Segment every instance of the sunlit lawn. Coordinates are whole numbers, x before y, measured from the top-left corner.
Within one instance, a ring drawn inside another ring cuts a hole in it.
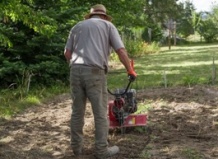
[[[214,80],[212,81],[214,75],[213,71],[214,67],[213,62],[213,57],[216,65],[218,62],[218,44],[197,44],[199,45],[179,46],[172,46],[170,51],[168,47],[162,47],[160,53],[150,54],[146,55],[146,56],[134,59],[135,63],[135,69],[138,75],[136,82],[134,82],[133,87],[137,89],[141,89],[149,87],[165,87],[183,85],[187,85],[189,86],[199,84],[212,84]],[[125,70],[123,66],[121,69],[110,70],[108,76],[108,84],[111,89],[118,87],[124,87],[128,82],[127,75]]]

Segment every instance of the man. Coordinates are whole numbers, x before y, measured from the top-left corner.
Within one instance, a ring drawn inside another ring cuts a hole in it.
[[[73,102],[72,106],[71,127],[71,145],[74,153],[77,157],[82,154],[83,135],[84,117],[86,104],[86,100],[89,99],[92,107],[95,125],[95,158],[102,159],[110,157],[118,153],[119,149],[117,146],[109,147],[107,142],[108,132],[107,109],[107,82],[106,75],[108,68],[108,58],[111,51],[111,47],[115,50],[122,64],[124,65],[131,80],[135,79],[137,75],[131,66],[127,53],[116,28],[111,22],[111,17],[106,14],[106,9],[102,4],[97,4],[91,8],[90,13],[85,16],[85,20],[80,22],[73,27],[70,32],[65,48],[64,54],[66,58],[70,63],[70,83],[72,94],[72,98]]]

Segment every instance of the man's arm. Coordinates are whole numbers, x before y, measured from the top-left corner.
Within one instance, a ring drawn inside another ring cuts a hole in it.
[[[72,50],[66,49],[65,48],[64,55],[66,59],[68,63],[69,62],[70,62],[72,56],[70,55],[72,54],[71,51]]]
[[[118,54],[119,59],[121,62],[125,67],[127,71],[128,72],[132,70],[133,69],[130,64],[130,60],[128,56],[127,52],[125,48],[121,48],[117,50],[116,51],[117,55]]]
[[[127,52],[125,48],[121,48],[117,50],[116,51],[117,55],[118,54],[119,59],[121,62],[125,67],[127,71],[128,75],[130,79],[130,80],[134,81],[137,76],[136,72],[135,72],[133,67],[132,66],[130,62],[130,60],[128,56]]]

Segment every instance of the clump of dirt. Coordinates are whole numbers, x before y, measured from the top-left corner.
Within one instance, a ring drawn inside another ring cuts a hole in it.
[[[139,158],[150,159],[188,159],[192,158],[201,159],[218,159],[218,89],[214,87],[209,87],[197,86],[192,88],[181,87],[173,88],[158,88],[141,90],[137,92],[137,99],[138,103],[142,102],[150,107],[148,114],[148,124],[142,132],[136,129],[129,130],[125,134],[121,134],[116,130],[110,131],[109,140],[110,145],[119,145],[121,152],[113,159],[135,159]],[[71,100],[69,94],[63,94],[42,105],[29,108],[24,112],[10,119],[0,119],[0,159],[22,159],[26,158],[31,159],[72,159],[73,155],[70,148],[70,130]],[[80,157],[90,159],[93,153],[94,142],[94,122],[90,104],[87,103],[84,132],[85,139],[84,150],[84,155]]]

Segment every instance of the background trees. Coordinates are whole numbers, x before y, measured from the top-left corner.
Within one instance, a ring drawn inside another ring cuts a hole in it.
[[[197,29],[198,29],[199,34],[204,38],[206,42],[213,42],[217,40],[218,34],[218,6],[214,6],[211,13],[202,13],[202,21]]]
[[[67,69],[62,53],[66,35],[73,22],[70,16],[83,9],[75,8],[73,9],[66,6],[73,4],[71,3],[50,0],[46,1],[36,0],[32,1],[24,0],[16,1],[18,0],[12,0],[10,1],[4,1],[0,4],[3,9],[1,13],[2,17],[0,25],[1,26],[1,37],[2,45],[0,48],[0,55],[1,59],[0,63],[1,67],[0,73],[1,87],[7,87],[14,82],[17,86],[23,84],[32,77],[32,84],[52,84],[56,79],[65,80]],[[76,21],[78,18],[72,18]]]

